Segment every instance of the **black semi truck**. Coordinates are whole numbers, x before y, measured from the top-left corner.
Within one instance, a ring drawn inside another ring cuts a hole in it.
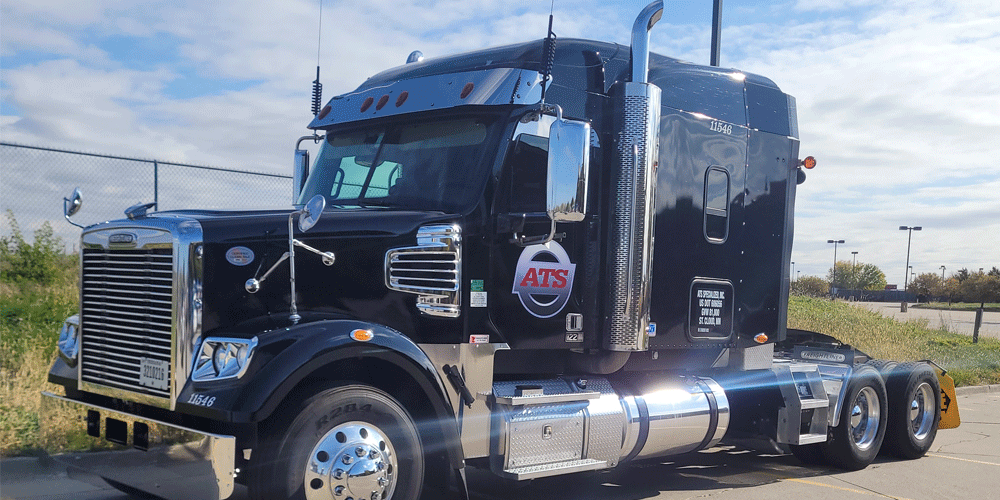
[[[422,493],[467,495],[464,467],[480,467],[514,480],[609,469],[642,460],[706,449],[724,440],[789,451],[807,462],[860,470],[882,450],[914,459],[929,449],[939,428],[959,425],[952,380],[932,364],[878,361],[828,336],[786,328],[795,193],[813,159],[800,160],[795,100],[766,77],[649,54],[649,32],[663,12],[658,0],[639,13],[630,45],[552,38],[424,61],[416,52],[405,65],[376,74],[352,92],[332,98],[309,125],[320,148],[313,157],[296,146],[293,210],[260,212],[128,209],[126,219],[91,225],[81,233],[81,311],[65,322],[49,380],[65,388],[65,395],[45,394],[45,412],[78,417],[80,428],[114,450],[72,459],[124,491],[180,499],[226,499],[240,483],[254,499],[414,499]],[[66,205],[67,218],[81,206],[79,192]]]

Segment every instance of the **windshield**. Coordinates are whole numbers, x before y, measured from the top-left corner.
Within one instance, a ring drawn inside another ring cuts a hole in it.
[[[392,123],[341,133],[328,133],[299,198],[299,204],[318,194],[326,196],[328,207],[357,207],[380,206],[411,210],[458,211],[473,204],[484,182],[486,168],[481,161],[493,124],[498,121],[493,117],[453,117],[415,122]]]

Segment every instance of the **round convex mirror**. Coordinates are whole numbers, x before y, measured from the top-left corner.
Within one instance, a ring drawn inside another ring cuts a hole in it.
[[[70,198],[65,200],[68,202],[65,206],[65,214],[67,217],[71,217],[79,211],[82,206],[82,193],[79,187],[74,189],[74,190]]]
[[[323,195],[317,194],[309,200],[301,212],[299,217],[298,226],[300,231],[305,232],[309,230],[316,224],[325,208],[326,200]]]

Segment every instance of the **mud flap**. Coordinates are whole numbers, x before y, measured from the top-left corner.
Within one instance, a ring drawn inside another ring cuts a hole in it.
[[[959,427],[961,422],[957,400],[954,380],[943,370],[939,367],[932,364],[939,381],[941,392],[940,396],[941,400],[941,413],[939,429],[950,429]]]

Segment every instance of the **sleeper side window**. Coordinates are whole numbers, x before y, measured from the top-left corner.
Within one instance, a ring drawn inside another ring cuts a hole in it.
[[[711,167],[706,171],[704,203],[704,235],[709,242],[719,244],[724,243],[728,236],[728,226],[730,190],[730,177],[728,171],[720,167]]]

